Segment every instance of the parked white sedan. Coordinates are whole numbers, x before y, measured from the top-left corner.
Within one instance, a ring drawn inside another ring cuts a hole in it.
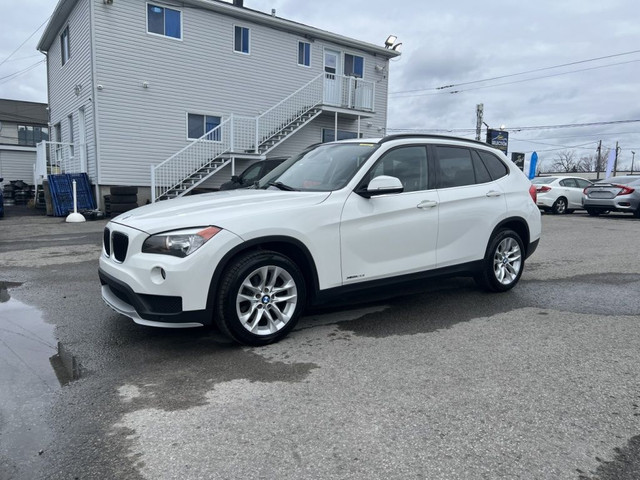
[[[591,185],[593,183],[580,177],[566,176],[550,176],[546,177],[537,177],[532,180],[532,184],[536,186],[537,194],[537,206],[543,210],[557,214],[571,213],[576,209],[583,209],[582,202],[583,189]]]

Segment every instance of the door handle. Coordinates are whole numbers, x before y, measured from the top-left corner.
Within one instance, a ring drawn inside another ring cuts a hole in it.
[[[492,190],[486,193],[486,197],[498,197],[502,195],[502,193],[501,192]]]
[[[417,206],[417,208],[424,209],[432,208],[437,206],[438,204],[438,202],[429,200],[427,200],[420,202]]]

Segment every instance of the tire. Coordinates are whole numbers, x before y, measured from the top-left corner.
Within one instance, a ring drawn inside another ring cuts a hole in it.
[[[476,283],[482,288],[488,291],[495,292],[504,292],[509,290],[517,284],[521,276],[524,269],[524,248],[523,243],[519,235],[514,231],[510,229],[504,229],[497,232],[490,241],[484,258],[482,271],[474,276]]]
[[[120,204],[133,203],[137,203],[137,195],[112,195],[111,194],[110,199],[111,204]]]
[[[552,210],[553,214],[565,214],[567,210],[567,200],[563,197],[559,197],[554,203],[552,207]]]
[[[306,299],[306,290],[304,278],[298,266],[287,257],[273,251],[256,251],[247,253],[233,261],[224,271],[217,294],[216,308],[214,314],[216,324],[221,331],[240,344],[256,346],[266,345],[282,339],[294,328],[302,313]],[[286,296],[280,301],[282,295]]]
[[[111,209],[111,214],[118,214],[123,213],[138,207],[138,203],[124,203],[116,204],[112,203],[111,206],[110,211]]]
[[[110,191],[111,195],[137,195],[138,191],[138,187],[136,186],[112,186],[111,188],[110,186]]]
[[[600,215],[600,211],[595,209],[587,208],[586,210],[589,216],[598,216]]]

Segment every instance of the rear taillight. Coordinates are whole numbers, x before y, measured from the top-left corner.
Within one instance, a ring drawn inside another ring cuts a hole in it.
[[[529,191],[530,195],[533,200],[534,203],[537,203],[537,191],[536,186],[532,185],[531,185],[529,189]]]
[[[537,192],[543,193],[547,192],[551,190],[551,187],[547,186],[539,186],[541,187],[537,187]]]
[[[628,187],[624,185],[612,185],[614,186],[621,189],[620,192],[617,193],[616,196],[624,195],[628,195],[634,192],[635,190],[632,188]]]
[[[585,187],[583,190],[583,194],[586,195],[588,194],[588,191],[589,187]]]

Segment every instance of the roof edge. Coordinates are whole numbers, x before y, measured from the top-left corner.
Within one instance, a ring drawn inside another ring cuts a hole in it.
[[[316,38],[325,40],[345,46],[357,48],[388,58],[393,58],[399,56],[400,52],[387,48],[334,33],[265,13],[218,0],[184,0],[178,3],[192,5],[233,17],[250,21],[280,30],[298,34],[311,39]],[[79,0],[59,0],[38,44],[37,49],[42,52],[47,52],[54,40],[58,32]]]

